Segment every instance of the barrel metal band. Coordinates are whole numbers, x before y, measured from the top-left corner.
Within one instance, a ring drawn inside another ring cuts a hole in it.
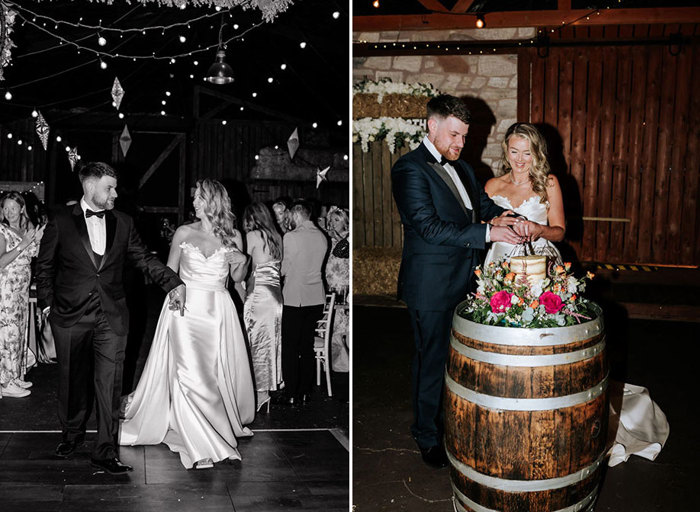
[[[562,345],[591,338],[604,332],[602,316],[602,310],[596,305],[592,306],[598,316],[594,320],[571,326],[551,328],[521,328],[494,326],[476,323],[462,317],[457,313],[466,307],[467,302],[465,301],[456,306],[453,318],[453,328],[460,333],[469,333],[469,337],[490,343],[502,345],[545,346]]]
[[[474,512],[499,512],[496,510],[485,507],[473,501],[466,496],[452,483],[451,483],[454,495],[459,499],[454,501],[456,510],[460,512],[470,512],[460,504],[458,500],[465,502]],[[597,485],[592,492],[582,500],[570,506],[551,512],[579,512],[588,506],[590,511],[597,497],[599,489]]]
[[[558,354],[538,355],[520,355],[495,353],[476,349],[464,345],[451,334],[450,342],[453,349],[462,355],[470,359],[486,363],[504,366],[523,367],[534,367],[560,365],[569,364],[589,359],[594,357],[600,353],[605,347],[605,335],[601,338],[600,342],[593,346],[581,350]]]
[[[593,400],[602,394],[608,385],[608,375],[595,386],[581,392],[557,397],[545,398],[512,398],[495,396],[477,392],[463,386],[454,381],[446,370],[445,377],[446,386],[450,391],[472,403],[492,409],[501,410],[524,411],[534,411],[551,410],[578,405]]]
[[[574,473],[561,477],[538,480],[512,480],[495,477],[481,473],[458,460],[447,450],[445,451],[452,466],[466,477],[475,482],[493,489],[509,492],[532,492],[543,491],[562,488],[581,481],[588,477],[598,469],[605,456],[605,451],[590,465]]]

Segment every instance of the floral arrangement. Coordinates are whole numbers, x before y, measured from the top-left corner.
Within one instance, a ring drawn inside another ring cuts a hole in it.
[[[475,271],[477,278],[477,291],[469,296],[466,306],[459,312],[461,316],[477,323],[510,327],[543,328],[573,325],[590,320],[596,316],[592,303],[581,296],[587,281],[595,276],[589,272],[582,278],[578,279],[569,272],[572,264],[557,265],[550,263],[544,279],[531,285],[525,275],[517,275],[511,270],[509,261],[491,262],[483,269],[479,266]]]
[[[359,142],[363,152],[368,152],[369,148],[369,143],[384,140],[388,146],[391,153],[393,154],[397,148],[407,144],[414,150],[420,144],[425,134],[424,123],[419,124],[415,124],[410,121],[405,119],[388,117],[372,118],[367,117],[353,121],[353,142]]]
[[[441,93],[431,84],[394,82],[389,78],[385,78],[378,81],[374,81],[365,79],[353,85],[353,94],[363,93],[368,94],[376,94],[378,103],[382,103],[385,95],[392,94],[399,94],[413,96],[435,97]]]
[[[4,80],[2,68],[3,68],[9,64],[11,60],[11,49],[15,46],[10,38],[15,20],[16,13],[3,3],[0,3],[0,80]]]

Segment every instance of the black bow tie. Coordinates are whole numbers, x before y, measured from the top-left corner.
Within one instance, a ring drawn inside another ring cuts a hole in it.
[[[105,210],[104,210],[97,212],[87,209],[85,213],[86,213],[86,218],[90,218],[92,216],[96,216],[100,218],[103,218],[105,214]]]
[[[441,158],[439,162],[440,165],[443,166],[448,163],[450,163],[452,162],[443,156],[441,156]]]

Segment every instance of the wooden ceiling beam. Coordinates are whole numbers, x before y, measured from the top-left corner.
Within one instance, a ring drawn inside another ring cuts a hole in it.
[[[597,12],[584,9],[494,12],[485,14],[486,28],[527,27],[555,27],[563,24],[581,26],[594,25],[658,24],[681,23],[700,23],[700,7],[671,7],[667,8],[646,8],[604,9]],[[372,32],[390,30],[441,30],[474,28],[475,14],[434,13],[425,15],[374,15],[353,17],[353,32]]]
[[[429,11],[442,12],[450,12],[439,0],[418,0],[419,3]]]
[[[451,10],[451,12],[456,13],[466,13],[466,12],[471,6],[474,2],[476,0],[458,0],[455,4]]]

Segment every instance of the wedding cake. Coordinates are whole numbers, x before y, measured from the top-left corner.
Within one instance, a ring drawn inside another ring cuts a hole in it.
[[[515,273],[517,277],[525,275],[531,286],[543,280],[546,275],[546,257],[542,255],[531,255],[527,256],[516,256],[511,258],[510,265],[511,272]]]

